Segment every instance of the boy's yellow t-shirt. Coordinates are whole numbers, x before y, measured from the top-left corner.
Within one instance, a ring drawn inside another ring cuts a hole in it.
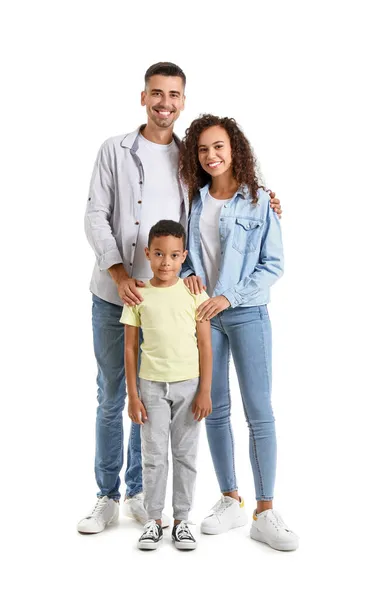
[[[195,378],[199,376],[199,356],[196,335],[196,311],[199,305],[209,298],[205,291],[197,295],[192,294],[180,278],[175,285],[163,288],[154,287],[148,281],[145,288],[139,288],[144,301],[133,307],[125,305],[120,321],[121,323],[142,328],[143,336],[143,342],[141,346],[141,363],[139,376],[144,379],[153,381],[172,382]]]

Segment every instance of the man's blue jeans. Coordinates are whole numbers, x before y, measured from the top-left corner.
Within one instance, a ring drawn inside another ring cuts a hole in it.
[[[98,496],[107,496],[114,499],[120,499],[120,474],[123,464],[123,424],[122,413],[125,405],[126,389],[124,362],[124,326],[119,321],[122,311],[121,307],[105,301],[93,295],[92,316],[94,350],[98,368],[97,382],[98,388],[98,403],[96,423],[96,441],[95,472],[97,484],[99,488]],[[142,490],[142,475],[141,452],[140,425],[132,424],[128,443],[127,464],[125,475],[126,491],[126,496],[133,496]]]
[[[234,445],[230,419],[231,403],[229,384],[229,361],[231,352],[237,374],[246,419],[250,432],[249,451],[254,479],[256,496],[256,500],[269,500],[273,498],[276,467],[276,446],[275,423],[271,405],[271,326],[266,305],[254,307],[238,307],[224,311],[211,320],[213,357],[212,400],[212,413],[206,420],[206,429],[214,466],[221,491],[228,492],[237,490],[234,455]]]

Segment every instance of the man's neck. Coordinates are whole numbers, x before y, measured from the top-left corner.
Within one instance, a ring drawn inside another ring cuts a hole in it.
[[[167,145],[171,143],[173,138],[173,126],[165,129],[161,129],[157,127],[150,122],[142,129],[141,133],[146,139],[154,143],[163,145]]]

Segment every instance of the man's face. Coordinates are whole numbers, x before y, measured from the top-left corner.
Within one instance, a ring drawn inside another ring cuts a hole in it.
[[[154,75],[149,80],[145,90],[141,94],[141,102],[142,106],[146,106],[146,110],[149,120],[161,129],[165,129],[171,127],[179,116],[184,107],[185,100],[183,82],[181,77],[176,76],[172,77],[159,75]]]
[[[183,239],[170,235],[168,236],[153,237],[150,248],[145,249],[146,258],[150,261],[151,268],[155,276],[160,280],[164,282],[169,282],[174,280],[177,276],[186,257],[187,252],[183,247]]]

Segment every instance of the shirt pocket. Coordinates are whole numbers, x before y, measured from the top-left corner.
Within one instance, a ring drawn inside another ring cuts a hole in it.
[[[236,217],[234,225],[233,240],[232,245],[234,249],[241,253],[248,251],[254,252],[258,248],[261,238],[263,221],[246,218]]]

